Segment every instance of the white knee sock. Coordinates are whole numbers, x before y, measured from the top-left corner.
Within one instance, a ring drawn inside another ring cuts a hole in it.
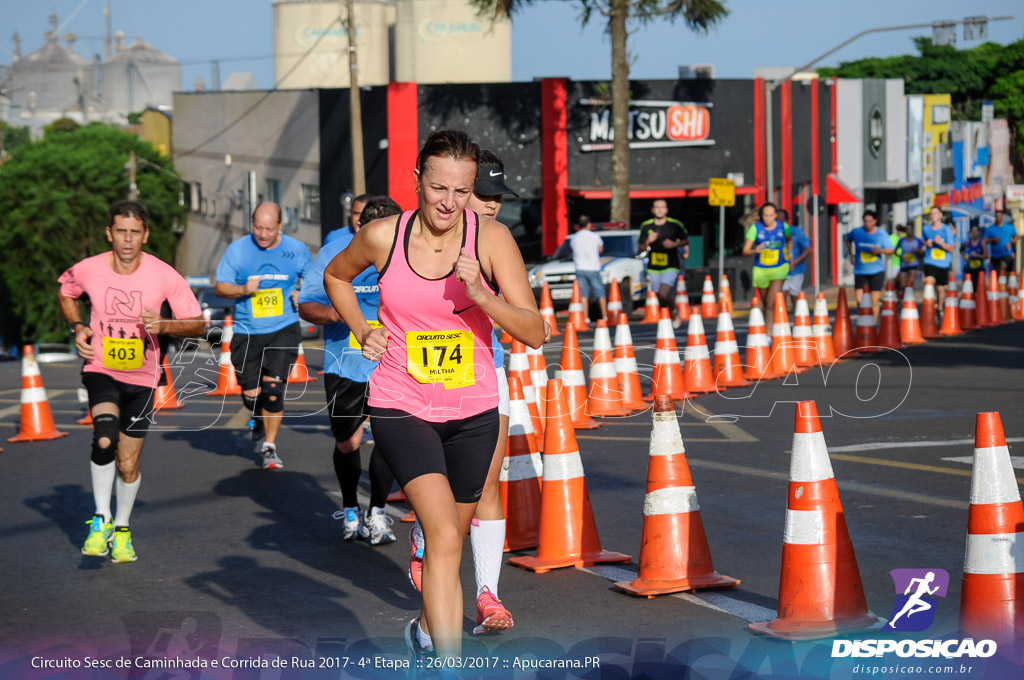
[[[422,626],[418,625],[416,634],[417,640],[421,647],[427,650],[433,649],[432,639],[430,635],[427,634],[423,631]]]
[[[95,514],[103,516],[104,521],[110,521],[112,516],[111,509],[111,499],[117,473],[115,461],[102,466],[90,461],[90,468],[95,507]]]
[[[474,561],[478,597],[485,586],[498,598],[498,582],[504,547],[506,526],[506,520],[481,520],[473,519],[470,529],[470,536]]]
[[[135,501],[141,481],[141,474],[134,482],[129,484],[124,482],[119,475],[116,480],[117,496],[117,511],[114,523],[115,527],[128,527],[130,517]]]

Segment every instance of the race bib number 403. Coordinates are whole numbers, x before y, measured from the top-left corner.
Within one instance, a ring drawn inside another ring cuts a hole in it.
[[[406,333],[407,353],[407,370],[414,379],[423,384],[442,384],[446,390],[475,384],[474,357],[474,335],[468,330],[451,330],[449,331],[423,331]]]
[[[280,316],[283,314],[283,296],[281,288],[270,288],[257,291],[251,295],[252,304],[252,314],[254,318],[262,318]]]
[[[144,348],[142,339],[136,338],[119,338],[103,337],[103,366],[108,369],[117,370],[137,370],[142,368],[144,356]]]

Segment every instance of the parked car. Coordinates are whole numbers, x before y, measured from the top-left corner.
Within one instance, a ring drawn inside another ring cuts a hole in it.
[[[601,258],[601,280],[607,288],[613,278],[618,281],[624,312],[631,314],[634,308],[644,306],[647,287],[647,261],[637,257],[639,230],[614,229],[605,231],[599,230],[604,246]],[[576,275],[568,239],[565,239],[547,263],[527,265],[530,285],[539,303],[544,282],[548,284],[555,309],[567,308],[570,300]]]
[[[216,294],[215,286],[201,286],[194,290],[208,328],[207,339],[212,345],[221,343],[220,332],[223,327],[225,315],[234,314],[235,300],[222,297]],[[314,339],[320,337],[320,327],[300,319],[303,340]]]

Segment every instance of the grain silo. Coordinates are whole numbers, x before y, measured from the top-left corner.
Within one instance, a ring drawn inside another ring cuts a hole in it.
[[[181,90],[182,70],[180,62],[138,38],[134,44],[120,50],[104,61],[101,68],[102,76],[100,97],[107,108],[128,113],[141,111],[146,108],[170,108],[173,103],[173,92]]]
[[[27,111],[41,110],[63,112],[81,111],[83,103],[87,107],[93,103],[95,95],[95,81],[94,68],[91,62],[59,44],[53,32],[48,32],[46,44],[9,65],[8,74],[12,106]]]

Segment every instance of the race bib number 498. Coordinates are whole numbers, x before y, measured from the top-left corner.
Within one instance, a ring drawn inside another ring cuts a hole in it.
[[[283,314],[283,294],[281,288],[269,288],[256,291],[251,295],[252,305],[252,314],[254,318],[260,318],[280,316]]]

